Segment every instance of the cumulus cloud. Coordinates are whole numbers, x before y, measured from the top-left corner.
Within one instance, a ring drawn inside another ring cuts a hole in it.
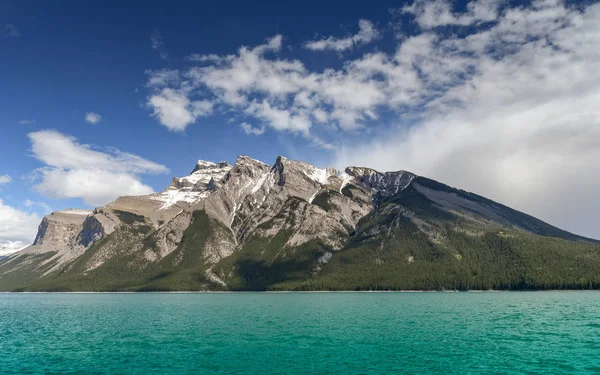
[[[562,2],[538,1],[528,8],[510,9],[490,28],[472,33],[465,38],[436,36],[438,46],[427,51],[421,58],[421,67],[446,58],[446,65],[438,65],[439,73],[453,76],[448,85],[429,101],[419,121],[409,129],[403,126],[368,143],[348,145],[340,150],[337,156],[338,165],[365,164],[385,170],[406,169],[482,194],[545,219],[561,227],[598,238],[600,234],[596,225],[600,204],[597,194],[600,184],[600,109],[595,105],[600,99],[600,53],[597,46],[600,41],[600,4],[592,5],[583,10],[568,8]],[[459,67],[457,75],[452,73],[451,67]]]
[[[366,71],[354,64],[350,64],[340,71],[329,70],[319,73],[309,72],[301,61],[271,58],[282,49],[282,35],[276,35],[262,44],[251,48],[242,46],[236,55],[216,56],[207,54],[194,59],[204,63],[177,74],[180,80],[167,80],[163,71],[149,74],[149,84],[154,92],[148,102],[159,122],[173,130],[183,130],[198,117],[212,113],[207,110],[194,114],[188,107],[191,95],[199,95],[207,99],[204,103],[213,103],[225,111],[234,110],[255,118],[260,124],[277,130],[300,134],[312,141],[317,138],[310,132],[314,123],[325,123],[329,126],[352,130],[360,127],[363,120],[377,118],[375,109],[387,101],[386,97],[392,90],[397,95],[398,85],[392,87],[374,77],[382,74],[377,70]]]
[[[97,124],[101,121],[102,117],[102,116],[96,113],[91,112],[87,112],[85,116],[85,121],[91,124]]]
[[[480,0],[472,1],[467,4],[467,11],[462,13],[457,13],[453,12],[453,4],[455,3],[448,0],[416,0],[410,5],[404,6],[401,11],[415,16],[415,20],[421,28],[428,29],[440,26],[455,25],[466,26],[479,23],[495,21],[498,16],[499,9],[501,2],[500,0]]]
[[[188,125],[195,122],[198,117],[209,115],[212,111],[213,107],[213,103],[205,100],[191,101],[182,90],[176,90],[165,88],[159,93],[150,97],[147,104],[154,109],[153,115],[157,118],[160,123],[172,131],[182,131],[186,129]]]
[[[3,185],[10,183],[12,180],[12,178],[8,175],[0,175],[0,188]]]
[[[32,243],[36,234],[40,219],[35,213],[29,213],[10,206],[6,204],[0,198],[0,255],[7,255],[20,249]]]
[[[359,31],[357,34],[349,36],[345,38],[336,38],[331,36],[324,39],[315,40],[304,43],[304,48],[316,51],[330,50],[340,52],[350,49],[357,45],[363,44],[367,44],[380,37],[380,34],[371,21],[363,19],[359,21]]]
[[[264,127],[258,128],[251,125],[245,122],[244,122],[240,124],[240,128],[241,128],[243,132],[249,135],[261,135],[265,132],[265,128]]]
[[[319,147],[335,148],[334,157],[338,166],[364,164],[383,170],[405,169],[485,195],[575,232],[600,237],[596,224],[600,201],[596,196],[600,182],[599,108],[596,104],[600,98],[600,4],[568,5],[558,0],[539,0],[512,8],[508,3],[490,0],[468,2],[464,10],[458,11],[450,1],[418,1],[399,10],[418,25],[417,32],[397,40],[393,51],[379,50],[346,60],[341,67],[311,70],[302,61],[279,57],[284,39],[279,34],[254,47],[240,47],[236,54],[194,56],[195,65],[179,72],[178,78],[154,89],[156,96],[166,89],[184,93],[185,98],[199,96],[214,103],[214,108],[227,116],[244,116],[260,126],[301,135]],[[191,123],[195,118],[183,116],[182,122]],[[333,43],[344,39],[325,38]],[[364,137],[344,137],[345,133]]]
[[[51,198],[82,198],[87,205],[103,205],[122,195],[140,195],[152,193],[152,188],[142,183],[139,176],[143,174],[156,174],[169,172],[165,166],[146,160],[139,156],[110,148],[103,151],[93,149],[91,145],[79,144],[75,138],[53,130],[45,130],[27,134],[31,142],[31,150],[35,158],[44,163],[45,167],[36,170],[34,174],[35,190]]]

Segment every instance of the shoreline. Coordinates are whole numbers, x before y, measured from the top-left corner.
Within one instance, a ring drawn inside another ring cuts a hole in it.
[[[354,291],[350,290],[340,291],[145,291],[141,292],[135,291],[109,291],[105,292],[97,291],[82,291],[60,292],[45,292],[41,291],[31,292],[18,292],[2,291],[0,294],[141,294],[139,295],[148,294],[248,294],[252,293],[269,294],[311,293],[528,293],[561,292],[600,292],[600,290],[594,290],[584,289],[580,290],[574,289],[566,290],[479,290],[457,291],[452,290],[444,291],[412,290],[397,290],[381,291],[377,290],[369,291]]]

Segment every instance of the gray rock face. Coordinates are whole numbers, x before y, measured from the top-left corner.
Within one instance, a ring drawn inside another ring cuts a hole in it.
[[[124,197],[94,211],[67,210],[46,216],[42,221],[34,245],[22,251],[39,253],[54,251],[61,264],[81,254],[92,245],[127,223],[123,214],[144,217],[154,230],[157,249],[145,252],[147,261],[157,261],[172,253],[181,242],[184,232],[191,222],[191,211],[202,210],[229,228],[236,243],[211,244],[206,251],[209,262],[216,262],[240,248],[252,236],[273,236],[284,230],[293,231],[288,246],[297,246],[317,238],[337,250],[345,245],[345,238],[339,234],[352,230],[360,219],[373,209],[372,201],[375,193],[392,194],[408,185],[414,176],[407,172],[380,173],[366,168],[349,167],[343,172],[330,168],[321,169],[306,163],[279,156],[273,166],[241,154],[234,165],[224,162],[198,161],[189,176],[174,178],[165,191],[146,196]],[[344,187],[351,182],[356,187],[351,197],[341,194]],[[287,203],[295,197],[300,202],[292,207]],[[268,229],[260,227],[268,221],[271,225]],[[109,253],[102,258],[110,258]]]
[[[254,257],[259,257],[267,246],[271,252],[267,262],[294,252],[305,245],[321,252],[314,260],[315,274],[336,255],[337,251],[347,247],[353,233],[358,232],[360,220],[383,219],[360,233],[364,236],[381,236],[392,231],[408,218],[433,243],[440,243],[445,223],[427,219],[420,202],[427,202],[429,210],[438,210],[470,220],[516,226],[525,230],[566,237],[564,233],[538,220],[482,198],[403,171],[381,173],[370,168],[348,167],[344,172],[331,168],[319,168],[303,162],[279,157],[272,166],[246,156],[239,156],[234,165],[199,160],[188,176],[174,178],[164,191],[144,196],[121,197],[110,203],[93,211],[66,210],[53,213],[43,219],[33,245],[2,261],[5,274],[24,267],[31,269],[32,256],[42,260],[34,267],[41,276],[74,272],[84,275],[102,267],[116,267],[123,276],[152,269],[155,274],[167,274],[189,267],[196,267],[214,284],[225,288],[228,275],[220,265],[251,246]],[[419,194],[421,201],[402,201],[412,194]]]
[[[50,263],[52,265],[44,271],[44,274],[50,273],[58,269],[63,265],[71,261],[81,255],[85,250],[85,246],[81,245],[78,240],[79,235],[83,230],[85,221],[93,214],[93,211],[72,209],[58,211],[44,217],[39,227],[37,235],[33,245],[26,248],[8,257],[7,262],[22,255],[32,255],[49,254],[53,255],[39,265],[40,267]]]
[[[97,240],[103,238],[105,234],[104,228],[100,221],[94,216],[90,216],[85,219],[82,225],[83,228],[77,237],[77,242],[84,247],[87,247]]]
[[[56,212],[44,217],[39,227],[37,236],[33,244],[39,246],[43,245],[59,247],[67,246],[74,238],[80,230],[86,218],[93,213],[92,211],[76,210],[65,210]]]
[[[382,173],[369,168],[357,167],[348,167],[345,172],[351,176],[360,184],[375,191],[379,195],[383,197],[391,196],[408,187],[416,176],[409,172],[404,171],[388,172]]]

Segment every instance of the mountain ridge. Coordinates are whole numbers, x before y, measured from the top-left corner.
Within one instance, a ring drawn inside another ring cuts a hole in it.
[[[355,259],[376,265],[373,270],[368,265],[363,285],[347,281],[350,289],[377,288],[388,283],[390,290],[401,287],[399,271],[411,273],[416,268],[433,269],[445,263],[441,270],[453,270],[458,275],[438,283],[416,282],[418,275],[403,283],[427,289],[456,288],[481,282],[479,274],[469,276],[464,268],[475,267],[486,251],[504,259],[496,246],[509,246],[520,258],[519,245],[538,253],[537,242],[552,249],[573,248],[575,253],[547,250],[561,262],[579,262],[581,256],[592,261],[581,270],[558,271],[557,280],[576,288],[594,286],[600,281],[593,271],[600,263],[599,241],[573,234],[491,200],[406,171],[382,172],[363,167],[348,167],[343,171],[332,168],[322,168],[279,156],[272,166],[240,154],[234,164],[199,160],[188,176],[174,178],[164,191],[144,196],[120,197],[108,204],[90,211],[71,209],[55,212],[43,218],[34,244],[0,261],[0,290],[208,290],[345,289],[333,281],[334,267],[349,268],[339,264],[344,257],[357,255],[357,247],[365,250]],[[522,273],[504,281],[510,287],[526,279]],[[387,276],[373,285],[374,275],[383,269]],[[519,287],[543,288],[534,281]],[[375,250],[384,251],[382,258],[372,255]],[[585,275],[584,280],[574,281],[578,272]],[[515,244],[496,244],[498,238]]]

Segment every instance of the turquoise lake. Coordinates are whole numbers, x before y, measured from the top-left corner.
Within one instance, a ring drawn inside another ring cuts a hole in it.
[[[157,294],[0,294],[0,374],[7,374],[296,374],[600,374],[600,292],[498,292],[494,293],[225,293]]]

